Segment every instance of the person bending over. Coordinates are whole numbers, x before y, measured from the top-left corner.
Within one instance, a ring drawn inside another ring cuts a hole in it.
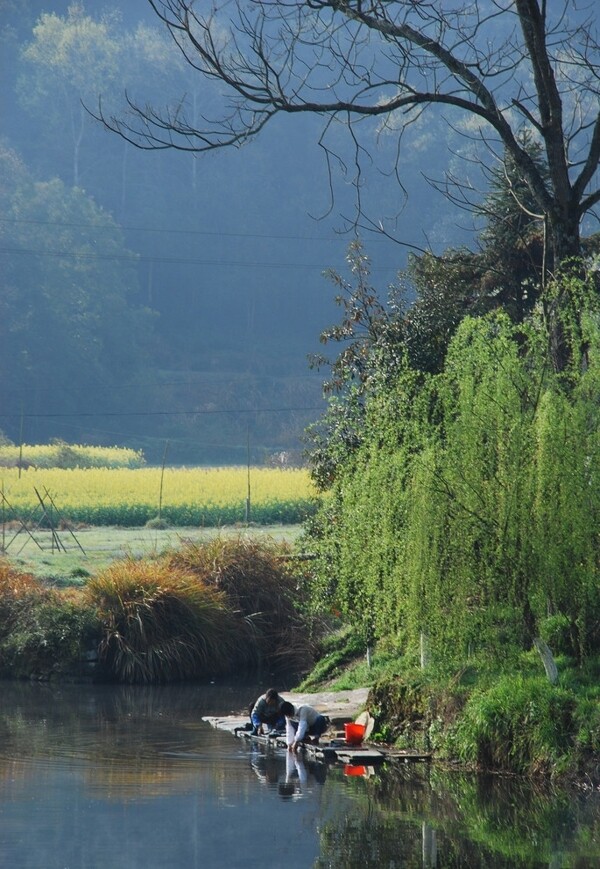
[[[296,707],[286,700],[282,705],[280,711],[285,716],[286,724],[286,740],[289,752],[296,752],[302,743],[309,742],[315,745],[319,743],[319,738],[326,731],[329,722],[327,718],[309,705],[301,705]]]

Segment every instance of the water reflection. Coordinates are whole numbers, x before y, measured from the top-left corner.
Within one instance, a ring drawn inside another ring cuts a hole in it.
[[[297,800],[313,792],[315,787],[322,787],[326,781],[328,769],[327,765],[321,762],[307,759],[302,755],[288,752],[276,752],[272,749],[266,749],[261,746],[255,746],[252,750],[252,767],[259,780],[268,787],[276,789],[279,796],[284,800],[291,799]]]
[[[172,686],[161,688],[94,686],[59,686],[0,683],[0,866],[21,869],[89,869],[111,865],[123,869],[274,866],[351,868],[356,867],[580,867],[600,865],[600,797],[594,792],[577,796],[516,780],[443,773],[434,766],[410,765],[390,768],[329,766],[215,731],[201,717],[243,710],[262,686]]]

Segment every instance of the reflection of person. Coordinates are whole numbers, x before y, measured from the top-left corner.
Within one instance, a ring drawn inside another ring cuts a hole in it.
[[[299,755],[295,753],[288,753],[286,763],[286,775],[285,782],[281,782],[278,787],[279,794],[283,799],[287,799],[295,797],[299,798],[304,790],[308,780],[306,768],[303,761]]]
[[[303,760],[299,754],[288,753],[286,759],[286,781],[290,781],[297,775],[301,789],[307,785],[308,777],[306,767]]]
[[[261,782],[266,785],[272,787],[278,784],[282,768],[281,758],[269,752],[266,754],[254,754],[251,759],[251,764],[252,768]]]
[[[296,707],[286,700],[282,705],[280,710],[286,720],[286,740],[289,752],[296,752],[302,743],[307,742],[317,745],[320,737],[328,727],[328,719],[308,704]]]
[[[269,688],[265,694],[260,696],[256,701],[251,712],[251,720],[253,727],[253,734],[257,734],[261,733],[263,729],[263,725],[270,729],[279,730],[283,730],[285,726],[285,717],[281,712],[281,708],[285,701],[278,693],[275,688]]]

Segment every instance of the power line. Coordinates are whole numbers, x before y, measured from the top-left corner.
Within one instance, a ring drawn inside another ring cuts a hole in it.
[[[143,232],[177,235],[187,235],[234,238],[251,238],[273,240],[288,240],[322,242],[333,242],[346,241],[340,236],[305,236],[239,232],[217,231],[141,226],[122,226],[118,224],[95,224],[87,223],[18,218],[0,217],[0,223],[26,224],[96,230]]]
[[[131,254],[80,253],[68,251],[54,251],[45,249],[25,248],[0,248],[0,253],[23,254],[61,258],[69,258],[81,260],[110,260],[126,262],[134,265],[140,262],[152,262],[218,266],[257,267],[317,269],[322,269],[326,267],[316,264],[276,263],[235,261],[231,260],[208,260],[190,259],[178,257],[150,256]]]
[[[0,413],[0,418],[46,419],[57,418],[140,417],[198,416],[224,414],[226,415],[241,414],[277,413],[311,411],[323,411],[323,405],[315,406],[284,407],[278,408],[245,408],[200,410],[164,411],[121,411],[113,412],[109,411],[44,413]]]
[[[197,380],[151,381],[126,384],[114,384],[98,383],[91,386],[69,386],[69,394],[84,392],[89,393],[92,388],[94,392],[110,391],[112,393],[130,390],[156,390],[164,388],[173,388],[202,389],[208,386],[212,388],[221,387],[225,384],[237,381],[245,381],[249,384],[268,381],[271,385],[296,380],[314,381],[314,384],[323,384],[323,374],[295,373],[278,375],[270,374],[256,374],[252,372],[230,372],[225,378],[217,373],[201,371]],[[44,383],[43,385],[25,386],[3,392],[3,397],[18,395],[20,397],[25,393],[33,393],[42,392],[46,395],[54,391],[64,392],[62,387],[54,387],[50,384]]]
[[[199,259],[191,258],[160,256],[151,256],[134,253],[127,254],[80,253],[69,251],[54,251],[45,249],[25,248],[11,248],[1,247],[0,253],[7,254],[24,254],[32,256],[72,259],[86,261],[113,261],[136,265],[140,263],[159,263],[248,268],[279,268],[327,271],[331,267],[320,264],[316,264],[281,262],[273,262]],[[398,270],[394,267],[377,267],[371,266],[370,271],[383,271]]]

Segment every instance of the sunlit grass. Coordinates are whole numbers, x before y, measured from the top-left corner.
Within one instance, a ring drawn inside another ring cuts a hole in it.
[[[54,540],[51,531],[36,529],[32,537],[21,531],[16,538],[17,528],[8,529],[4,540],[8,546],[5,558],[15,569],[23,573],[30,573],[55,585],[82,585],[85,579],[110,566],[114,561],[129,557],[136,558],[153,558],[170,549],[180,547],[183,541],[206,542],[216,535],[237,537],[241,534],[258,538],[265,536],[278,540],[287,540],[291,545],[300,534],[300,526],[294,525],[256,526],[241,530],[235,527],[221,528],[189,528],[151,529],[147,527],[130,528],[103,526],[77,528],[74,534],[60,529],[56,532]],[[56,548],[56,536],[60,542],[62,548]]]

